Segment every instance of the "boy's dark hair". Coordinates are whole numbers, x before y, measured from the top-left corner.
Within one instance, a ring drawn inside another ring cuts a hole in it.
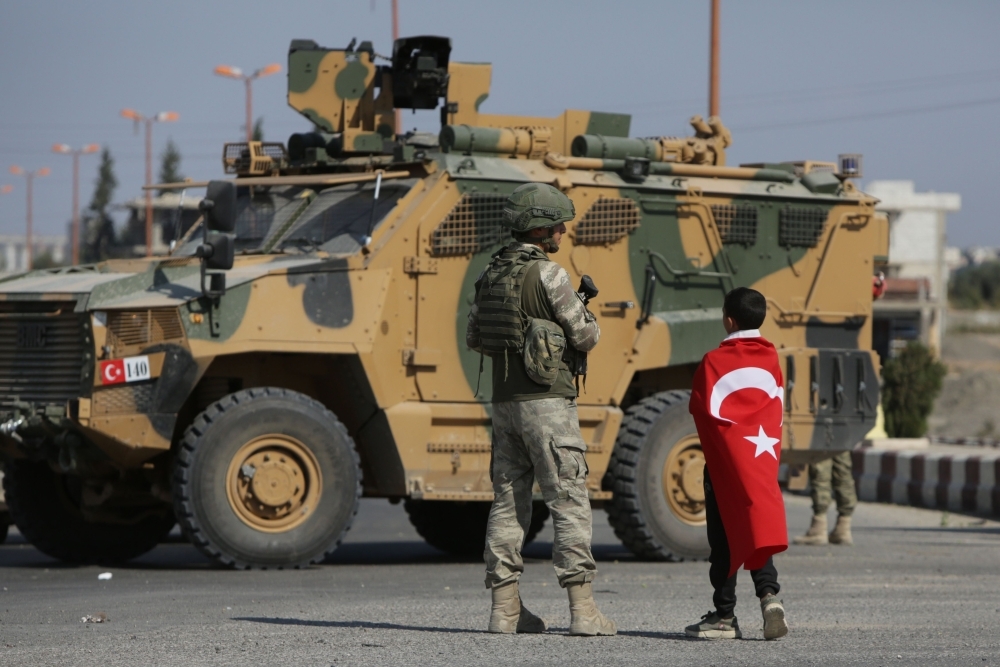
[[[723,308],[723,313],[733,319],[740,330],[758,329],[764,322],[766,315],[766,301],[764,296],[758,291],[745,287],[739,287],[732,290],[726,295]]]

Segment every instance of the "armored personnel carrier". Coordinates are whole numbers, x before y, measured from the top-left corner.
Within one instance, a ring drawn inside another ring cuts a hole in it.
[[[489,360],[480,386],[480,357],[463,344],[474,280],[506,237],[500,224],[503,201],[517,186],[534,180],[553,184],[573,199],[578,215],[556,260],[578,279],[588,273],[601,292],[590,304],[603,330],[579,402],[593,504],[604,507],[622,543],[643,558],[678,559],[706,557],[702,451],[686,404],[692,375],[702,355],[722,339],[721,306],[726,291],[750,285],[767,295],[770,310],[762,332],[778,346],[786,379],[782,460],[795,464],[817,460],[856,444],[875,423],[879,370],[871,348],[871,275],[887,253],[887,222],[843,172],[812,162],[727,166],[730,134],[718,118],[692,118],[692,137],[630,138],[628,115],[570,110],[552,118],[481,113],[490,88],[491,65],[454,62],[448,38],[415,37],[396,40],[391,58],[379,58],[369,42],[339,50],[296,39],[288,54],[288,102],[316,128],[279,143],[227,144],[222,159],[230,180],[156,187],[207,188],[202,217],[167,256],[32,272],[0,282],[0,445],[6,461],[6,501],[19,531],[42,552],[71,562],[114,561],[134,557],[154,547],[176,522],[198,548],[219,564],[242,568],[299,566],[321,561],[336,548],[353,522],[361,496],[403,501],[416,528],[432,545],[457,554],[480,554],[491,493]],[[395,134],[395,109],[440,109],[441,134]],[[543,504],[536,503],[529,541],[548,518]]]

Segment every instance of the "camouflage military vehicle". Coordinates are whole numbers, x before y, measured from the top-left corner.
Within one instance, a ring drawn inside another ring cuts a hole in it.
[[[54,557],[74,561],[118,560],[144,553],[178,521],[189,539],[216,562],[237,567],[288,567],[320,561],[336,547],[353,521],[361,496],[403,501],[417,530],[434,546],[460,554],[481,554],[490,493],[489,359],[480,384],[480,357],[464,346],[465,325],[476,278],[505,237],[499,219],[505,197],[525,181],[550,182],[571,197],[578,213],[556,260],[577,279],[590,274],[601,292],[590,304],[603,330],[579,401],[593,503],[604,506],[623,544],[643,558],[680,559],[706,556],[702,451],[685,402],[695,365],[724,335],[720,320],[723,295],[735,285],[753,286],[769,297],[769,315],[762,331],[778,346],[786,378],[783,460],[801,464],[853,446],[873,426],[878,400],[878,374],[871,343],[871,276],[887,247],[887,223],[845,175],[814,162],[726,166],[730,134],[717,118],[692,118],[692,137],[629,138],[629,115],[569,110],[554,118],[482,114],[489,91],[491,65],[452,62],[445,37],[399,39],[382,63],[369,42],[339,50],[293,40],[288,57],[288,103],[311,121],[316,131],[291,136],[287,143],[227,144],[222,160],[233,180],[179,185],[208,188],[202,224],[184,236],[170,256],[33,272],[0,283],[0,437],[6,460],[6,498],[17,527],[35,546]],[[441,133],[394,135],[394,109],[441,109]],[[538,503],[529,540],[548,515]]]

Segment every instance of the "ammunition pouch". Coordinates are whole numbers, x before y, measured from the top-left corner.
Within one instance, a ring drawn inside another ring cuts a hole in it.
[[[546,386],[554,385],[560,370],[568,368],[563,358],[568,348],[566,336],[561,326],[554,322],[536,318],[530,318],[524,334],[523,357],[525,369],[529,378],[536,383]]]

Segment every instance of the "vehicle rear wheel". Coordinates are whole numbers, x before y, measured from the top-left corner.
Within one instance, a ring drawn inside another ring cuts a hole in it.
[[[122,515],[118,521],[89,521],[81,509],[82,483],[78,476],[55,473],[45,462],[16,460],[6,463],[4,479],[5,494],[11,518],[21,533],[35,548],[52,557],[73,563],[113,563],[129,560],[153,549],[176,523],[170,505],[153,503],[126,515],[127,509],[121,509]]]
[[[658,393],[629,408],[622,425],[608,469],[614,497],[606,506],[609,522],[624,545],[642,559],[677,561],[707,558],[710,553],[705,526],[704,458],[694,421],[688,410],[690,391],[668,391]]]
[[[338,418],[321,404],[305,395],[279,388],[253,388],[225,396],[196,417],[180,444],[173,479],[175,510],[183,530],[194,545],[219,564],[243,569],[298,567],[322,561],[337,548],[357,514],[361,492],[360,460],[353,441]]]
[[[484,551],[487,525],[491,502],[466,502],[430,501],[407,499],[404,506],[411,522],[417,531],[431,546],[452,555],[464,558],[482,557]],[[532,503],[532,518],[524,542],[524,547],[532,542],[544,526],[550,514],[547,506],[541,500]]]

